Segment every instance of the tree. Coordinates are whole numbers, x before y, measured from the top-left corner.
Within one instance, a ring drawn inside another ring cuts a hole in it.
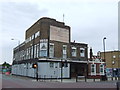
[[[4,68],[6,67],[9,68],[10,66],[10,64],[5,62],[2,64],[3,69]]]

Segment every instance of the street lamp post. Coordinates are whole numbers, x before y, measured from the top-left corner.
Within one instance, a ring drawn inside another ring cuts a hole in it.
[[[20,40],[12,38],[11,40],[18,40],[18,47],[20,44]]]
[[[20,51],[19,53],[20,49],[20,40],[12,38],[11,40],[17,40],[18,42],[18,60],[20,59]],[[18,71],[18,66],[17,67],[17,71]],[[18,65],[18,61],[17,60],[17,62]],[[18,74],[17,72],[15,73]]]
[[[62,83],[63,73],[63,62],[61,58],[61,81]]]
[[[105,41],[106,37],[103,38],[103,42],[104,54],[104,62],[105,60]]]
[[[20,40],[12,38],[11,40],[18,40],[18,54],[19,52],[20,50]],[[20,59],[20,54],[19,54],[18,55],[18,59]]]
[[[120,80],[120,65],[119,67],[120,63],[120,59],[119,50],[118,52],[118,80]]]
[[[20,52],[19,54],[20,48],[20,40],[12,38],[11,40],[18,40],[18,61],[20,58]]]

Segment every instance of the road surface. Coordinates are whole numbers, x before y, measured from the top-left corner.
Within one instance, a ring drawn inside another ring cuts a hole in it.
[[[52,82],[48,81],[50,82],[44,82],[38,81],[38,82],[32,79],[30,79],[22,78],[10,75],[2,75],[2,78],[1,77],[0,79],[2,79],[2,84],[2,88],[111,88],[115,90],[116,90],[116,83],[115,81],[103,82],[104,81],[100,82],[76,82],[78,83],[72,82],[68,82],[66,83],[62,82],[64,83],[58,82],[54,82],[56,81]]]

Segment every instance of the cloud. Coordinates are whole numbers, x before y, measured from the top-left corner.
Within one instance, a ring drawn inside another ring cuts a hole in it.
[[[11,61],[13,60],[9,60],[7,59],[12,59],[12,48],[16,46],[18,42],[16,41],[11,41],[11,38],[19,39],[22,43],[25,39],[25,31],[40,18],[43,16],[47,15],[48,14],[48,10],[45,8],[43,8],[39,9],[37,4],[32,4],[27,2],[25,3],[19,2],[21,3],[13,2],[3,2],[1,3],[0,4],[0,16],[1,14],[0,19],[1,31],[0,31],[2,35],[0,37],[0,41],[3,43],[1,44],[0,45],[1,49],[2,47],[2,60],[6,60]]]
[[[1,8],[2,6],[1,11],[2,16],[1,18],[2,32],[6,32],[6,33],[11,31],[12,32],[11,35],[12,37],[12,33],[14,35],[13,33],[21,33],[20,37],[19,34],[18,34],[18,38],[21,37],[21,34],[23,37],[23,34],[28,27],[32,25],[35,21],[43,15],[47,14],[48,10],[47,12],[47,9],[43,9],[39,10],[37,5],[35,5],[28,3],[20,3],[10,2],[8,3],[2,3],[1,6],[2,4]],[[3,27],[6,26],[8,27]]]
[[[4,41],[3,44],[3,58],[6,60],[11,59],[12,59],[11,53],[12,53],[11,47],[15,47],[17,45],[17,41],[11,41],[10,38],[16,38],[20,40],[21,42],[24,41],[25,37],[25,30],[26,30],[34,23],[40,18],[43,16],[47,16],[53,18],[54,18],[58,21],[63,21],[63,12],[65,15],[64,20],[66,25],[72,26],[71,27],[71,34],[72,40],[75,40],[79,42],[83,42],[94,48],[95,54],[98,50],[102,51],[102,39],[105,35],[107,38],[106,43],[107,47],[106,48],[107,50],[111,50],[111,47],[117,47],[117,4],[118,0],[63,0],[36,0],[2,0],[0,4],[0,24],[2,28],[1,30],[2,36],[0,38]],[[8,59],[7,59],[6,55],[8,55]]]

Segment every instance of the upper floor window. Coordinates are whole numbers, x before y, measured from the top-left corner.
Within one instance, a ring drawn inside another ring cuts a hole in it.
[[[30,46],[28,49],[28,59],[30,59]]]
[[[46,57],[47,55],[47,43],[41,42],[40,45],[40,56],[42,57]]]
[[[37,56],[36,53],[37,49],[36,51],[37,48],[37,45],[34,45],[34,58],[38,57]]]
[[[29,53],[29,49],[27,47],[27,58],[28,60]]]
[[[33,41],[34,37],[34,33],[31,38]]]
[[[63,45],[63,58],[67,58],[67,45]]]
[[[96,75],[96,64],[91,64],[91,75]]]
[[[30,42],[32,38],[33,37],[29,37]]]
[[[36,55],[38,59],[39,51],[39,44],[37,44],[37,48],[36,53],[37,51]]]
[[[54,44],[50,43],[49,50],[49,57],[52,58],[54,57]]]
[[[35,33],[35,37],[36,39],[39,35],[40,37],[40,31],[39,31]]]
[[[80,48],[80,55],[81,57],[85,57],[85,49],[84,48]]]
[[[76,47],[72,47],[72,56],[76,57],[77,55]]]
[[[100,64],[100,75],[104,75],[104,65],[102,64]]]
[[[33,58],[33,46],[29,47],[31,48],[31,58]]]

